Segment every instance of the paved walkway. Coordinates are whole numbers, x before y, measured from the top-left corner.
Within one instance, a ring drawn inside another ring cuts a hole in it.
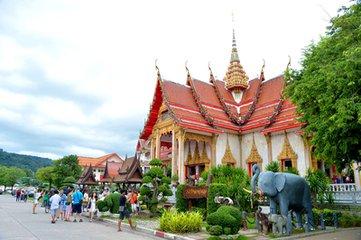
[[[356,228],[358,229],[344,229],[336,231],[336,232],[319,235],[302,238],[299,239],[306,240],[324,240],[322,239],[329,240],[361,240],[361,228]]]
[[[147,240],[159,239],[139,232],[123,229],[123,232],[117,232],[114,224],[110,224],[95,222],[91,223],[86,220],[83,223],[77,222],[78,223],[58,221],[55,225],[50,223],[50,214],[45,214],[43,208],[38,208],[38,214],[31,214],[32,203],[15,202],[15,199],[8,195],[0,195],[0,240],[62,240],[66,239],[79,240],[95,240],[95,239],[110,240],[121,239],[134,240],[138,239]]]

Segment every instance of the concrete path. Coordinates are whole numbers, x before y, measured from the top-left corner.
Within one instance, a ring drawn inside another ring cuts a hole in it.
[[[336,231],[336,232],[313,236],[302,238],[299,239],[306,240],[350,240],[361,240],[361,228],[357,228],[355,229],[344,229]]]
[[[58,221],[55,225],[50,223],[50,214],[45,214],[43,208],[38,208],[38,214],[31,214],[32,203],[15,202],[14,198],[8,195],[0,195],[0,240],[62,240],[66,239],[79,240],[93,240],[98,239],[107,240],[124,239],[131,240],[135,239],[149,240],[160,239],[136,231],[132,231],[124,229],[122,232],[117,232],[114,224],[109,224],[97,222],[90,223],[86,218],[83,223],[77,222],[78,223]]]

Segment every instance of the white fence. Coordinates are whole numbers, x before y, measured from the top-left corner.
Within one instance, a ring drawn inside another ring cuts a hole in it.
[[[357,188],[358,187],[354,184],[330,184],[330,187],[329,192],[332,193],[335,203],[352,204],[361,204],[361,190]]]

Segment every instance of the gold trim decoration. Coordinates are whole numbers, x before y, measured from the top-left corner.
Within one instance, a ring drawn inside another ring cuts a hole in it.
[[[207,136],[194,133],[190,133],[188,131],[185,136],[186,140],[193,140],[197,142],[209,142],[211,145],[212,141],[212,137],[211,136]]]
[[[281,167],[283,171],[283,166],[282,161],[286,159],[290,159],[292,162],[292,166],[293,168],[297,168],[297,161],[298,157],[296,153],[294,151],[291,146],[286,132],[285,131],[285,135],[283,147],[281,152],[278,156],[278,160],[281,161]]]
[[[228,133],[227,135],[227,141],[225,153],[222,159],[222,164],[229,165],[235,166],[234,165],[236,164],[236,160],[233,155],[230,147],[228,137]]]
[[[247,159],[247,163],[261,163],[263,162],[262,158],[259,153],[257,149],[257,147],[255,143],[254,133],[253,136],[253,141],[251,149],[250,154]]]
[[[199,151],[198,142],[195,142],[195,148],[193,156],[193,163],[198,164],[200,161],[200,156]]]
[[[191,152],[191,146],[189,141],[189,145],[187,158],[186,165],[192,164],[193,162],[193,160]]]
[[[210,163],[210,160],[207,154],[206,147],[206,143],[204,142],[202,153],[201,158],[201,162],[206,163]]]

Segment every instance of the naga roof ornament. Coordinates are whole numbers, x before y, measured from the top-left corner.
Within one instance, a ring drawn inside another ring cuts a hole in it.
[[[236,41],[234,29],[233,30],[232,49],[230,62],[224,81],[225,79],[225,85],[227,89],[231,91],[234,90],[242,90],[247,89],[248,85],[248,81],[249,79],[240,63],[238,52],[236,44]]]

